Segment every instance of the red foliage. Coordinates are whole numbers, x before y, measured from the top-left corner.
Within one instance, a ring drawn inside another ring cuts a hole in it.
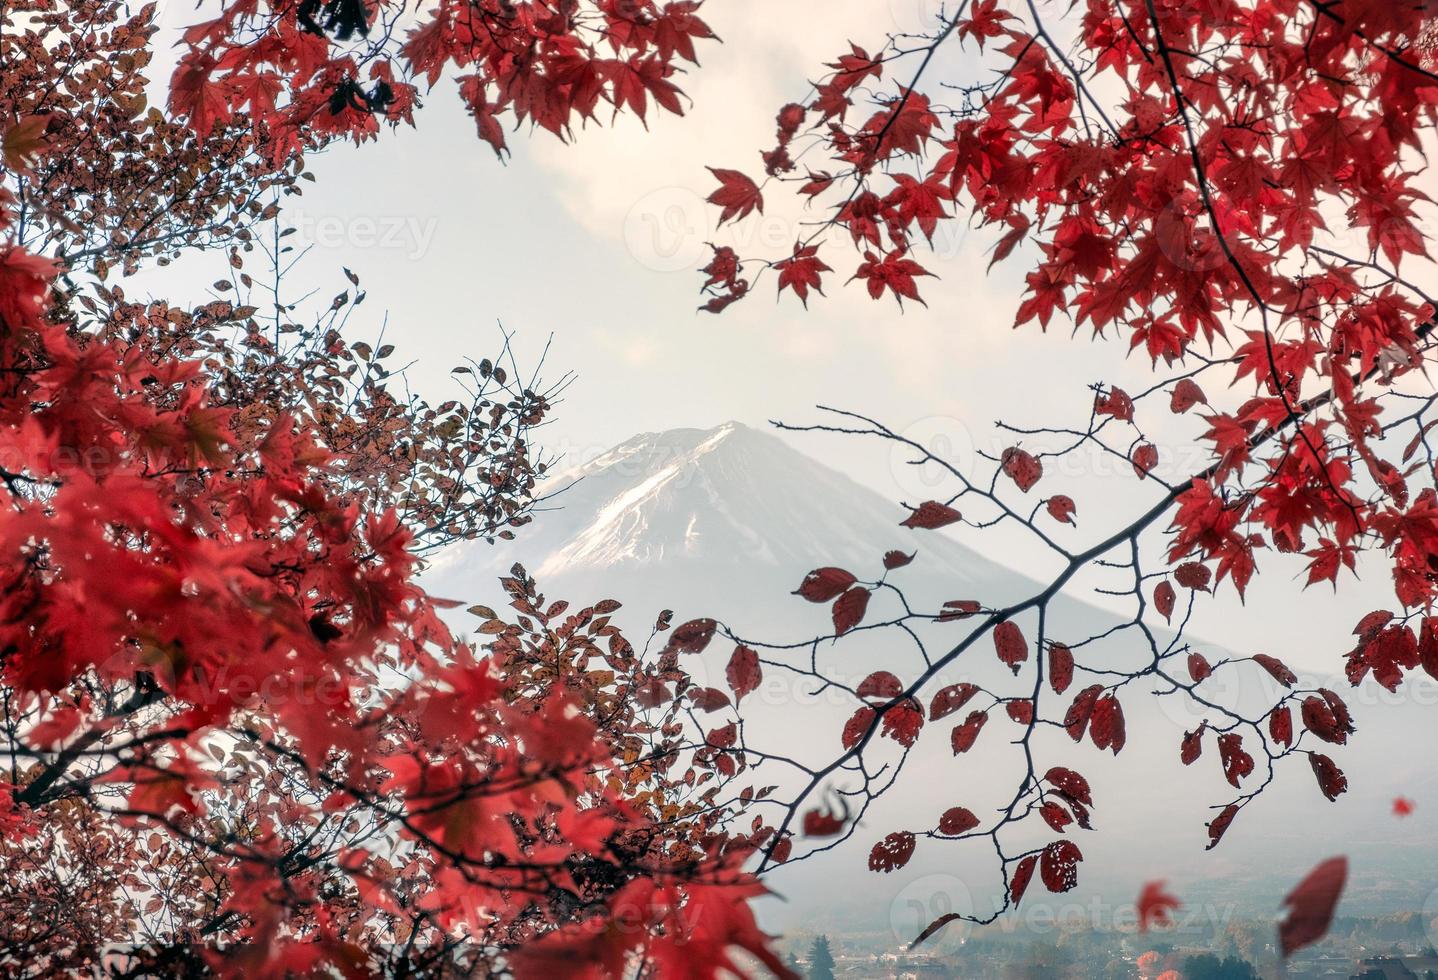
[[[673,80],[683,62],[697,63],[695,42],[713,38],[694,0],[659,5],[650,0],[618,4],[594,0],[565,4],[487,0],[477,5],[445,0],[413,16],[403,5],[383,0],[377,3],[254,3],[225,5],[219,15],[186,30],[182,55],[171,82],[170,108],[203,137],[216,126],[243,120],[276,168],[298,154],[340,137],[361,141],[376,137],[380,124],[412,123],[421,92],[412,79],[433,87],[442,76],[451,74],[481,136],[500,155],[507,149],[502,123],[505,113],[567,139],[575,124],[628,110],[645,121],[651,102],[670,113],[683,114],[682,93]],[[758,192],[746,178],[725,179],[736,214],[758,205]]]
[[[1316,537],[1309,582],[1332,581],[1367,535],[1379,536],[1392,557],[1397,598],[1408,607],[1424,606],[1438,591],[1430,573],[1432,491],[1407,489],[1413,475],[1381,457],[1378,396],[1361,382],[1376,375],[1386,383],[1420,365],[1432,324],[1427,297],[1398,273],[1406,257],[1429,255],[1418,208],[1424,203],[1420,134],[1436,120],[1431,25],[1420,5],[1265,3],[1253,9],[1093,1],[1083,8],[1074,47],[1058,47],[1036,7],[1003,9],[996,0],[959,9],[919,43],[896,41],[874,56],[858,46],[827,66],[808,105],[787,107],[779,132],[786,157],[799,144],[832,158],[832,169],[795,178],[813,203],[831,202],[828,223],[795,248],[814,249],[832,228],[855,245],[854,274],[873,295],[920,300],[917,276],[932,274],[915,256],[943,221],[971,218],[995,230],[994,262],[1024,257],[1028,293],[1016,311],[1018,324],[1066,315],[1097,333],[1117,332],[1159,365],[1182,362],[1196,346],[1230,337],[1239,354],[1232,368],[1209,365],[1218,386],[1248,380],[1258,391],[1236,411],[1213,411],[1206,439],[1216,462],[1181,498],[1171,550],[1174,561],[1202,562],[1243,590],[1254,571],[1260,542],[1289,553]],[[950,45],[995,70],[940,117],[924,85]],[[1210,402],[1190,369],[1171,383],[1170,411],[1183,414]],[[1135,425],[1135,398],[1110,388],[1095,407],[1101,417]],[[1366,242],[1348,255],[1326,237],[1335,212]],[[1141,478],[1158,465],[1157,447],[1140,438],[1124,451]],[[1025,456],[1013,456],[1003,468],[1025,490],[1039,475]],[[1246,471],[1265,486],[1253,496],[1232,497],[1220,487]],[[829,267],[804,269],[802,299]],[[859,97],[872,90],[873,114],[850,115]],[[1365,495],[1357,481],[1366,473],[1381,492]],[[1388,684],[1407,666],[1400,660],[1383,677]],[[1232,323],[1262,321],[1235,336]]]
[[[859,685],[834,764],[805,772],[864,774],[837,809],[806,806],[822,779],[782,803],[779,826],[734,821],[763,791],[717,792],[749,764],[739,717],[706,718],[695,740],[692,711],[729,712],[764,679],[756,648],[738,644],[725,669],[730,693],[696,685],[679,663],[729,631],[710,618],[683,623],[648,661],[611,626],[607,602],[574,612],[544,601],[520,567],[507,580],[515,621],[481,610],[482,652],[455,640],[414,578],[425,534],[491,537],[523,523],[534,474],[526,446],[429,483],[414,502],[403,480],[455,446],[442,409],[425,416],[366,383],[362,411],[344,408],[348,368],[383,360],[317,329],[302,357],[252,330],[254,311],[222,304],[196,315],[51,292],[50,252],[97,274],[181,247],[227,244],[237,274],[248,225],[273,216],[258,194],[291,190],[305,152],[413,120],[420,88],[450,74],[483,139],[502,155],[506,118],[567,136],[606,112],[684,111],[675,76],[711,33],[694,2],[443,0],[418,12],[397,3],[231,3],[185,32],[168,104],[186,127],[142,109],[151,9],[123,19],[113,3],[23,7],[38,29],[3,41],[8,60],[35,64],[0,81],[3,167],[26,180],[27,216],[0,256],[0,425],[11,506],[0,529],[7,721],[31,763],[0,799],[8,849],[75,847],[103,827],[132,857],[165,853],[194,884],[144,914],[187,908],[176,934],[218,935],[243,951],[209,963],[236,973],[348,967],[355,946],[474,934],[520,976],[617,972],[635,959],[704,976],[734,968],[733,947],[782,973],[746,906],[761,888],[740,866],[788,861],[795,837],[843,837],[899,770],[863,756],[913,747],[926,723],[970,710],[948,733],[955,756],[969,752],[1001,703],[1028,758],[1010,805],[986,826],[1013,905],[1038,873],[1051,892],[1074,888],[1082,853],[1069,837],[1015,853],[1000,833],[1034,814],[1056,833],[1090,825],[1091,786],[1076,770],[1035,766],[1031,736],[1045,724],[1118,753],[1128,739],[1120,694],[1142,679],[1211,713],[1180,742],[1181,763],[1195,763],[1210,730],[1234,798],[1207,825],[1212,848],[1287,758],[1305,754],[1323,795],[1334,800],[1348,779],[1311,741],[1343,745],[1356,730],[1344,700],[1262,653],[1217,660],[1155,638],[1146,605],[1175,630],[1180,586],[1191,604],[1228,581],[1241,598],[1263,562],[1301,555],[1308,584],[1333,583],[1367,550],[1386,559],[1400,611],[1364,616],[1345,673],[1393,689],[1419,667],[1438,677],[1438,495],[1428,402],[1407,407],[1434,341],[1433,302],[1403,272],[1427,253],[1424,136],[1438,120],[1431,11],[1377,0],[1188,4],[1086,0],[1071,31],[1051,31],[1035,4],[961,3],[925,36],[894,36],[874,53],[855,45],[826,66],[807,101],[781,107],[762,185],[741,170],[711,168],[719,223],[743,220],[789,183],[826,219],[772,259],[714,246],[703,289],[715,314],[748,294],[756,267],[808,306],[840,248],[869,297],[925,302],[929,248],[942,222],[962,219],[992,232],[992,262],[1025,262],[1015,326],[1064,320],[1142,351],[1153,385],[1097,385],[1083,424],[1017,431],[985,480],[911,510],[904,527],[1018,525],[1062,559],[1062,570],[1027,598],[968,598],[865,625],[870,599],[909,558],[890,551],[876,579],[828,566],[809,573],[797,594],[828,606],[833,636],[914,624],[969,631],[916,669],[876,670]],[[1053,602],[1081,568],[1129,574],[1146,667],[1113,671],[1053,640]],[[1072,496],[1024,497],[1080,445],[1119,460],[1155,503],[1074,550],[1049,535],[1078,535]],[[1324,935],[1347,871],[1335,858],[1294,889],[1279,940],[1285,954]],[[1215,706],[1202,686],[1252,660],[1280,687],[1254,718]],[[1014,687],[994,690],[943,673],[988,633]],[[871,848],[870,868],[892,872],[913,858],[916,834],[895,830]],[[964,48],[973,87],[940,89],[928,73],[949,45]],[[1192,423],[1199,457],[1162,443],[1150,418],[1156,400],[1166,426]],[[512,402],[500,443],[545,414],[531,392]],[[87,869],[80,893],[117,894],[114,868]],[[362,844],[384,834],[407,849],[399,869]],[[1166,526],[1165,568],[1153,569],[1139,539]],[[1154,885],[1139,900],[1144,924],[1176,903]],[[984,826],[958,806],[939,821],[950,837]],[[234,349],[211,340],[216,324],[250,324]],[[376,420],[422,434],[401,450]],[[43,85],[68,71],[106,85]],[[72,453],[98,453],[100,468],[70,466]],[[385,672],[419,680],[389,689]],[[829,168],[797,174],[795,158]]]

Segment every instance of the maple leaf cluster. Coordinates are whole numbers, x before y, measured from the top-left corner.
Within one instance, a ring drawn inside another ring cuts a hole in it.
[[[1411,462],[1431,423],[1420,416],[1385,417],[1385,389],[1423,366],[1434,324],[1432,301],[1404,267],[1430,258],[1422,217],[1422,136],[1438,118],[1438,65],[1431,12],[1420,4],[1267,0],[1251,9],[1231,1],[1196,8],[1136,0],[1091,0],[1062,26],[1078,32],[1073,48],[1059,46],[1037,7],[982,0],[941,21],[923,45],[896,41],[874,54],[854,44],[815,84],[813,98],[780,111],[780,153],[763,154],[770,186],[793,181],[811,202],[834,201],[822,226],[786,255],[768,261],[718,248],[704,285],[715,313],[748,293],[753,277],[738,270],[757,261],[804,301],[822,288],[821,246],[846,237],[860,255],[854,273],[872,296],[919,300],[918,281],[930,273],[913,256],[941,223],[968,211],[976,224],[998,229],[993,262],[1022,254],[1032,260],[1015,325],[1064,317],[1098,335],[1117,333],[1157,365],[1186,367],[1172,388],[1175,414],[1208,402],[1196,377],[1254,386],[1254,395],[1233,406],[1210,407],[1201,441],[1214,458],[1178,495],[1170,559],[1200,561],[1244,591],[1263,547],[1309,556],[1309,582],[1331,582],[1367,548],[1382,548],[1392,557],[1397,598],[1409,609],[1427,604],[1438,585],[1428,566],[1432,466]],[[956,45],[994,70],[993,79],[958,85],[941,106],[921,83]],[[1096,410],[1139,431],[1122,453],[1143,477],[1159,463],[1127,394],[1113,388]],[[739,170],[718,170],[723,221],[762,204],[762,188]],[[799,174],[788,150],[798,141],[833,161],[833,168]],[[1398,460],[1382,439],[1410,424],[1414,439]],[[889,95],[880,82],[898,75]]]
[[[673,114],[683,113],[683,93],[674,80],[683,62],[697,64],[696,43],[714,36],[699,14],[699,0],[674,0],[661,6],[651,0],[585,0],[581,2],[486,0],[476,3],[446,0],[416,13],[390,0],[369,4],[350,0],[211,5],[213,17],[191,26],[184,35],[185,50],[171,80],[170,108],[201,136],[242,119],[275,167],[339,137],[359,142],[376,136],[381,124],[412,123],[422,81],[429,88],[450,74],[483,139],[500,155],[507,149],[503,126],[510,117],[567,139],[576,125],[628,110],[645,122],[652,105]]]

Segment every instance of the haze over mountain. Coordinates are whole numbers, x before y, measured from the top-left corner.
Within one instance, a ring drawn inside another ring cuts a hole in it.
[[[495,547],[469,543],[440,557],[425,582],[434,594],[499,605],[494,579],[519,560],[548,596],[582,604],[613,596],[626,604],[618,618],[640,646],[660,608],[674,608],[676,620],[714,615],[743,635],[783,643],[827,633],[829,613],[790,594],[809,569],[832,563],[872,578],[887,550],[918,551],[917,559],[895,579],[918,606],[931,609],[946,599],[975,598],[994,606],[1038,591],[1037,580],[984,557],[945,533],[899,528],[905,509],[803,455],[776,436],[731,422],[713,428],[644,433],[550,478],[542,489],[555,495],[516,541]],[[1322,800],[1303,757],[1286,759],[1273,786],[1244,812],[1218,849],[1204,853],[1210,808],[1232,799],[1211,743],[1192,768],[1179,764],[1178,742],[1203,716],[1174,697],[1152,697],[1130,687],[1123,696],[1130,744],[1117,758],[1055,733],[1037,747],[1046,763],[1079,767],[1094,785],[1096,831],[1078,836],[1085,856],[1077,892],[1045,898],[1052,908],[1084,908],[1110,918],[1152,878],[1167,878],[1188,901],[1217,915],[1263,914],[1316,862],[1346,852],[1355,862],[1349,900],[1352,913],[1420,908],[1438,879],[1438,862],[1428,844],[1438,820],[1438,795],[1427,747],[1434,743],[1436,689],[1421,681],[1411,696],[1346,690],[1361,730],[1348,748],[1324,748],[1348,771],[1352,790],[1334,805]],[[770,882],[790,901],[765,909],[773,925],[891,923],[896,939],[909,939],[918,917],[953,906],[986,909],[997,886],[991,850],[924,840],[907,869],[886,877],[866,871],[866,849],[889,829],[928,829],[946,807],[961,803],[981,814],[1012,790],[1014,754],[1002,716],[993,718],[973,752],[953,758],[943,725],[925,732],[892,793],[880,802],[849,846],[782,870]],[[745,701],[748,743],[824,760],[838,748],[838,729],[854,707],[766,669],[766,686]],[[852,681],[881,666],[907,678],[915,672],[915,651],[877,634],[819,647],[827,671]],[[1122,621],[1078,591],[1054,600],[1047,621],[1049,635],[1065,639],[1097,635]],[[1092,666],[1131,664],[1149,655],[1128,631],[1097,645],[1079,659]],[[941,680],[975,679],[987,685],[1007,678],[980,643]],[[1268,703],[1275,689],[1265,676],[1241,675],[1215,695],[1244,706]],[[686,666],[719,682],[728,651],[716,645]],[[962,624],[942,624],[924,635],[936,651],[967,633]],[[1419,812],[1401,823],[1387,815],[1394,794],[1417,798]],[[1216,660],[1222,652],[1189,636],[1186,640]],[[870,619],[884,614],[877,598]],[[1031,639],[1037,623],[1022,623]]]

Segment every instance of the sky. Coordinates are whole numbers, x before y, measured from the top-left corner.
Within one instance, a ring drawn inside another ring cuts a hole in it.
[[[964,472],[983,472],[977,450],[996,454],[1013,442],[994,430],[995,419],[1030,427],[1085,419],[1094,382],[1117,383],[1133,391],[1153,383],[1146,358],[1128,356],[1126,340],[1073,338],[1058,320],[1048,333],[1012,326],[1030,256],[1022,250],[988,272],[995,233],[960,220],[941,222],[932,251],[915,254],[937,277],[921,281],[927,306],[870,300],[860,285],[828,276],[827,297],[812,296],[807,312],[790,294],[777,301],[772,275],[719,317],[697,311],[708,241],[732,244],[743,254],[779,254],[813,221],[783,188],[769,193],[764,213],[720,229],[704,199],[717,185],[705,166],[730,167],[760,175],[759,151],[771,145],[778,106],[804,97],[808,79],[854,40],[873,51],[888,32],[920,29],[938,9],[930,0],[833,0],[783,3],[726,0],[707,4],[702,13],[723,42],[700,45],[701,65],[679,81],[692,101],[682,118],[650,110],[647,129],[629,114],[606,126],[589,126],[567,144],[543,132],[510,134],[513,157],[502,164],[476,134],[450,83],[441,80],[417,114],[418,128],[384,132],[376,144],[337,146],[309,160],[315,179],[285,212],[298,248],[308,249],[292,277],[292,291],[315,289],[318,304],[347,287],[341,269],[357,272],[369,296],[351,322],[354,339],[372,340],[382,325],[416,387],[435,403],[448,397],[452,365],[495,353],[504,331],[513,333],[520,367],[530,369],[548,345],[545,376],[577,375],[540,439],[544,450],[571,463],[588,459],[639,432],[740,421],[756,426],[824,421],[819,404],[861,412],[958,462]],[[1212,607],[1215,641],[1254,643],[1330,670],[1356,618],[1392,596],[1381,572],[1346,587],[1341,602],[1315,590],[1295,599],[1291,567],[1257,580],[1246,613],[1230,593]],[[909,455],[877,440],[846,436],[784,434],[796,447],[895,501],[914,503],[949,491],[935,472],[909,466]],[[1069,492],[1077,502],[1080,527],[1097,537],[1151,503],[1159,488],[1136,481],[1121,461],[1079,456],[1045,478],[1044,493]],[[1160,449],[1159,473],[1189,473],[1203,465],[1197,419],[1150,418],[1150,435]],[[201,256],[135,280],[158,295],[201,297],[222,268],[222,256]],[[966,543],[1018,568],[1042,559],[1023,540],[996,535]],[[194,18],[186,3],[173,0],[160,13],[164,30],[178,30]],[[846,242],[825,246],[835,268],[852,268]],[[964,65],[942,68],[956,78]]]

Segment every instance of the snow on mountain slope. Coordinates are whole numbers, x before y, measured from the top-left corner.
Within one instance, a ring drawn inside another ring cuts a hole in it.
[[[807,458],[776,436],[732,422],[709,429],[678,429],[635,436],[591,461],[556,474],[542,488],[552,498],[513,543],[463,545],[442,556],[424,580],[434,594],[501,605],[495,579],[517,561],[525,565],[550,597],[582,604],[611,596],[626,603],[617,620],[641,643],[658,608],[675,608],[677,620],[711,614],[748,636],[778,641],[805,639],[828,631],[828,611],[789,595],[809,569],[833,563],[870,576],[888,549],[918,550],[918,559],[896,579],[925,608],[954,597],[1000,604],[1037,591],[1035,579],[990,561],[942,532],[904,530],[902,506]],[[1416,822],[1373,832],[1394,792],[1416,795],[1427,810],[1420,786],[1434,782],[1403,749],[1419,726],[1432,737],[1432,706],[1354,703],[1361,731],[1352,748],[1332,753],[1363,788],[1330,805],[1321,800],[1302,758],[1283,767],[1273,788],[1243,814],[1219,850],[1205,854],[1207,807],[1233,798],[1211,749],[1189,770],[1178,764],[1178,742],[1203,716],[1174,697],[1152,698],[1132,688],[1123,696],[1131,741],[1119,758],[1072,746],[1059,732],[1045,749],[1055,762],[1080,767],[1095,788],[1097,832],[1081,836],[1086,868],[1072,902],[1096,899],[1109,911],[1131,900],[1142,880],[1164,876],[1213,886],[1278,897],[1317,859],[1345,850],[1408,886],[1395,867],[1438,880],[1438,865]],[[988,749],[953,759],[944,732],[926,733],[910,759],[906,778],[850,846],[778,875],[774,883],[792,902],[770,920],[777,928],[813,917],[852,915],[870,923],[913,905],[918,887],[920,903],[986,902],[993,883],[981,853],[970,870],[961,849],[928,844],[906,873],[880,877],[865,872],[863,853],[880,830],[928,826],[947,805],[979,806],[1008,788],[1003,717],[994,720]],[[853,705],[812,695],[797,683],[758,690],[745,701],[750,733],[822,758]],[[821,648],[826,670],[854,682],[879,665],[911,677],[915,655],[890,636],[872,635]],[[1064,639],[1096,635],[1121,621],[1075,588],[1050,605],[1049,634]],[[1012,682],[983,641],[942,674],[941,681]],[[1084,651],[1085,663],[1108,667],[1141,663],[1149,656],[1130,630]],[[1275,694],[1261,677],[1215,695],[1258,703]],[[687,666],[719,683],[728,651],[713,649]],[[967,631],[957,623],[932,628],[933,649],[940,650]],[[1192,640],[1213,661],[1224,652]],[[928,880],[938,865],[947,877],[937,885]],[[876,599],[869,618],[882,615],[882,600]],[[1362,865],[1355,868],[1355,889],[1364,882]],[[1036,625],[1021,623],[1032,639]]]
[[[732,422],[710,429],[682,429],[638,435],[589,462],[551,477],[543,487],[556,511],[541,516],[523,544],[525,552],[546,556],[530,570],[539,577],[576,570],[689,562],[723,566],[756,564],[791,569],[809,566],[817,558],[861,564],[875,561],[874,544],[898,540],[892,503],[801,454],[773,435]],[[986,571],[969,551],[944,540],[934,549],[945,573],[973,582]]]

